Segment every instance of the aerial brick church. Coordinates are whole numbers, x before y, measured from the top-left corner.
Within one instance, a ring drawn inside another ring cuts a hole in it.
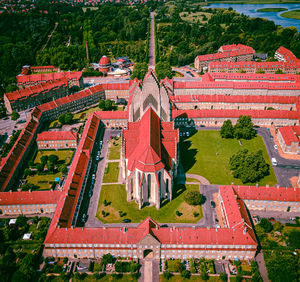
[[[174,122],[171,121],[171,107],[167,92],[163,84],[160,84],[154,72],[150,69],[143,80],[143,87],[136,88],[129,106],[129,112],[128,129],[123,131],[121,159],[123,170],[123,176],[126,180],[127,201],[135,200],[141,209],[143,205],[154,205],[159,210],[162,200],[167,199],[172,201],[172,193],[174,181],[177,171],[179,151],[178,149],[179,131],[174,129]]]

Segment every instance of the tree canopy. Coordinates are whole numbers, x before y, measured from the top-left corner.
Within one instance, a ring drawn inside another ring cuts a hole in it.
[[[171,78],[173,77],[173,75],[171,67],[169,62],[165,61],[161,61],[157,63],[155,67],[155,71],[159,80],[166,78],[166,77]]]
[[[223,124],[221,128],[221,129],[220,133],[222,138],[233,138],[234,136],[234,131],[233,126],[231,120],[226,120]]]
[[[241,115],[238,119],[238,120],[234,127],[234,137],[238,139],[242,139],[241,138],[248,140],[251,139],[256,136],[256,133],[254,129],[253,128],[253,124],[250,116],[245,116]]]
[[[194,190],[196,191],[188,191],[184,196],[184,198],[185,202],[189,204],[190,205],[198,205],[202,204],[203,198],[202,194],[198,191]]]
[[[264,159],[262,151],[260,150],[256,152],[250,152],[246,149],[244,149],[231,156],[229,163],[230,168],[234,177],[240,179],[244,183],[254,183],[260,180],[265,176],[269,174],[269,170],[270,170],[269,166]]]
[[[132,75],[132,79],[136,78],[140,80],[144,79],[144,77],[148,70],[148,66],[147,63],[143,62],[144,63],[136,63],[134,66]]]

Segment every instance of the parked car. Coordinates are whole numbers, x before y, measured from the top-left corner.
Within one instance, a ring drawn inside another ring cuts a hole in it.
[[[210,203],[212,208],[215,208],[216,206],[214,201],[211,201]]]
[[[129,219],[125,219],[121,222],[126,223],[130,223],[132,221]]]
[[[277,150],[278,148],[278,146],[276,145],[274,145],[274,149]]]

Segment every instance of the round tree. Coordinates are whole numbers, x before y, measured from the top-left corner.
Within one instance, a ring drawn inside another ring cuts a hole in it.
[[[203,198],[199,191],[188,191],[184,196],[184,198],[185,202],[189,204],[190,205],[200,205],[202,202]]]

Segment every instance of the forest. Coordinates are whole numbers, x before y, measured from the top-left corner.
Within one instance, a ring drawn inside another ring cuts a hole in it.
[[[15,76],[20,73],[23,65],[52,65],[57,66],[64,70],[82,70],[88,63],[98,62],[102,55],[108,55],[112,57],[123,56],[128,56],[136,62],[142,62],[146,60],[146,48],[147,28],[149,20],[149,10],[147,6],[138,5],[131,7],[120,4],[104,4],[93,10],[88,8],[83,11],[82,7],[69,5],[60,3],[56,4],[50,4],[46,1],[41,1],[34,10],[27,13],[10,14],[5,12],[0,15],[0,84],[2,93],[15,90]],[[38,9],[44,9],[49,13],[40,13]],[[86,41],[88,46],[88,59],[86,52]]]
[[[196,56],[198,55],[216,52],[221,45],[230,44],[243,44],[251,46],[258,52],[268,53],[269,56],[273,56],[278,47],[283,46],[289,49],[300,59],[300,38],[299,33],[295,27],[284,28],[274,24],[274,22],[259,18],[250,18],[245,15],[236,13],[233,9],[220,9],[204,8],[200,5],[189,4],[183,1],[177,2],[168,2],[164,5],[157,8],[156,22],[157,26],[157,33],[159,45],[159,59],[165,61],[169,61],[172,66],[180,66],[193,63]]]

